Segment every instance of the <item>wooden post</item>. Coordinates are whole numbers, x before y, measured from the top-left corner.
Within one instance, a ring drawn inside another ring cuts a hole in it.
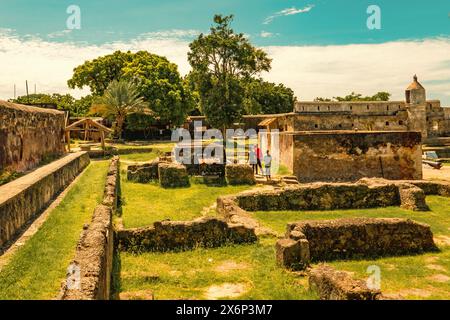
[[[70,146],[70,130],[66,130],[65,134],[66,136],[66,138],[68,150],[69,153],[71,151]]]
[[[100,130],[101,134],[101,142],[103,153],[105,153],[105,134],[103,130]]]
[[[84,141],[87,141],[88,134],[88,130],[89,124],[88,126],[88,121],[86,121],[85,124],[85,128]]]

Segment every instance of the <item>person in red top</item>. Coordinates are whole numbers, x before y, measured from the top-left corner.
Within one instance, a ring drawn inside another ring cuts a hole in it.
[[[260,169],[262,174],[263,170],[261,161],[262,159],[262,152],[258,145],[256,145],[256,156],[257,160],[256,165],[256,174],[258,174],[258,166]]]

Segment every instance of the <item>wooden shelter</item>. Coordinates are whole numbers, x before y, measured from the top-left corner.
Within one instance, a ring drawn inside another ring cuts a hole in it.
[[[103,150],[105,150],[105,136],[113,132],[113,130],[89,118],[86,118],[79,120],[70,125],[65,128],[65,137],[67,144],[69,153],[70,151],[70,131],[80,131],[84,132],[84,140],[87,140],[90,134],[94,132],[100,134],[101,144]]]

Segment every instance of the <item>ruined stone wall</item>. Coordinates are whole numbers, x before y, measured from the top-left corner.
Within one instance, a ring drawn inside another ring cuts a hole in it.
[[[279,145],[280,155],[279,153],[280,160],[280,164],[284,165],[285,166],[289,169],[289,171],[293,172],[293,169],[294,141],[292,133],[284,132],[279,134]]]
[[[408,117],[406,111],[400,111],[393,115],[382,115],[352,114],[347,112],[339,113],[326,112],[316,113],[298,114],[294,116],[294,131],[308,131],[331,130],[356,130],[354,129],[372,131],[390,131],[394,130],[399,131],[407,131]]]
[[[294,173],[301,182],[328,181],[355,181],[364,177],[378,177],[395,180],[402,179],[422,179],[421,148],[421,134],[416,132],[359,132],[347,131],[345,132],[304,132],[294,133],[293,166]]]
[[[9,241],[13,240],[26,224],[30,222],[43,210],[47,207],[57,194],[63,190],[89,163],[89,157],[87,153],[82,152],[68,155],[52,163],[42,167],[26,175],[0,187],[0,248]]]
[[[113,264],[114,246],[114,233],[112,221],[112,216],[117,207],[119,183],[119,157],[114,157],[111,163],[108,171],[102,203],[95,208],[91,222],[82,232],[76,249],[75,256],[68,269],[67,277],[62,286],[59,298],[61,300],[109,300],[110,296],[111,277]]]
[[[300,101],[295,104],[294,112],[301,113],[324,112],[349,112],[352,114],[390,115],[392,115],[397,111],[405,109],[406,105],[404,101],[354,101],[338,102],[334,101],[330,102],[315,102],[317,101],[309,102]]]
[[[198,247],[217,247],[229,243],[239,244],[240,243],[251,243],[257,240],[254,229],[245,226],[241,224],[230,224],[220,219],[207,217],[191,221],[169,221],[155,222],[153,227],[118,230],[117,234],[119,249],[137,252],[152,251],[188,250]]]
[[[382,297],[381,290],[370,289],[367,285],[367,281],[359,279],[353,279],[349,273],[343,271],[339,271],[327,265],[320,265],[309,272],[309,289],[318,292],[320,300],[378,300]]]
[[[430,226],[407,219],[391,218],[355,218],[351,219],[343,219],[308,221],[303,221],[287,224],[286,238],[278,241],[276,247],[278,263],[288,268],[301,269],[308,266],[310,262],[325,261],[340,259],[389,256],[419,253],[438,250],[433,238]]]
[[[32,168],[39,164],[43,159],[49,156],[59,155],[64,152],[64,146],[63,142],[65,121],[64,113],[59,111],[15,104],[3,101],[0,101],[0,174],[2,170],[22,172]]]

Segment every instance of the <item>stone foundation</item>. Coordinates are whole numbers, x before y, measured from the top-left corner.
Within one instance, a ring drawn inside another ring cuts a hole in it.
[[[84,228],[77,246],[74,260],[70,263],[66,280],[63,284],[60,294],[59,299],[64,300],[109,300],[110,296],[110,288],[114,248],[114,232],[112,222],[112,216],[117,204],[119,181],[119,160],[116,156],[111,162],[109,169],[105,187],[103,203],[99,205],[95,208],[91,223]]]
[[[0,248],[13,240],[18,233],[40,213],[48,206],[58,193],[68,186],[73,179],[89,164],[89,157],[87,153],[81,152],[80,153],[70,154],[60,159],[38,169],[26,175],[0,187]]]
[[[186,168],[182,165],[173,163],[159,163],[158,170],[159,179],[161,187],[166,188],[188,187],[190,185],[189,178]]]
[[[290,269],[302,269],[312,262],[341,259],[389,256],[420,253],[438,250],[433,240],[433,235],[428,225],[420,223],[407,219],[390,218],[384,219],[354,218],[356,219],[345,219],[305,221],[288,224],[286,235],[286,239],[279,240],[276,245],[276,255],[278,264]]]
[[[310,289],[317,292],[321,300],[379,300],[381,293],[379,290],[373,290],[368,288],[365,281],[353,279],[348,273],[342,271],[338,271],[328,266],[322,265],[313,269],[309,273],[309,283]]]
[[[246,164],[230,164],[226,165],[225,172],[226,179],[229,185],[243,185],[247,184],[250,185],[254,185],[256,182],[254,175],[253,170],[251,166]]]
[[[127,171],[127,180],[142,183],[147,183],[153,180],[159,180],[159,175],[158,170],[159,160],[156,160],[151,163],[144,164],[140,165],[132,165],[128,166]]]
[[[117,233],[118,241],[118,245],[121,250],[137,252],[154,251],[162,252],[174,250],[185,250],[194,249],[197,247],[218,247],[230,243],[234,244],[247,243],[252,243],[258,240],[254,231],[255,230],[239,224],[230,224],[220,219],[212,218],[202,218],[192,221],[184,222],[178,221],[170,221],[156,222],[153,227],[119,230]]]

